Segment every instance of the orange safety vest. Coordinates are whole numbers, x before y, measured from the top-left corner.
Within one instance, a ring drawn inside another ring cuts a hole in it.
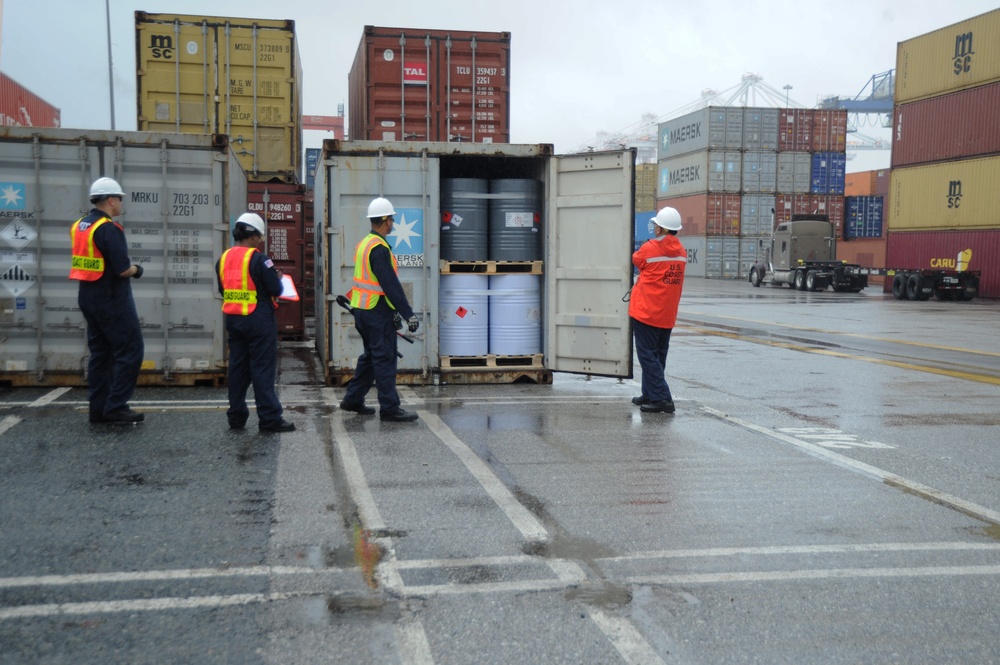
[[[371,233],[357,244],[355,255],[355,263],[353,287],[351,291],[350,305],[354,308],[369,310],[375,307],[379,297],[386,297],[386,301],[393,310],[395,308],[385,293],[371,269],[370,260],[370,253],[377,246],[381,245],[389,249],[394,271],[398,274],[398,267],[396,259],[385,239],[375,233]]]
[[[70,232],[72,247],[71,269],[69,275],[69,279],[84,281],[97,281],[103,276],[105,268],[105,261],[103,255],[94,243],[94,233],[99,227],[108,222],[113,222],[109,217],[102,217],[84,229],[79,228],[84,218],[78,219],[72,226]]]
[[[645,242],[633,255],[633,264],[639,269],[639,276],[632,290],[629,302],[629,316],[645,324],[659,328],[674,328],[685,274],[687,259],[686,250],[676,236],[667,235]]]
[[[223,289],[223,300],[222,311],[226,314],[247,316],[256,309],[257,301],[257,288],[249,272],[250,261],[254,252],[259,251],[255,248],[236,246],[228,249],[224,252],[219,263],[219,271],[220,279]]]

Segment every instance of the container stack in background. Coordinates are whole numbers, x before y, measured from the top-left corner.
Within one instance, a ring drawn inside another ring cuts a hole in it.
[[[0,71],[0,126],[31,127],[61,127],[61,114],[60,110],[5,74]]]
[[[823,213],[839,224],[843,220],[846,155],[846,111],[741,107],[708,107],[663,123],[659,126],[657,209],[670,206],[679,210],[684,226],[680,236],[688,251],[704,258],[689,265],[687,274],[712,278],[744,279],[761,246],[769,237],[774,224],[788,220],[793,213]]]
[[[888,198],[890,174],[889,168],[847,174],[845,178],[845,194],[843,231],[837,243],[837,259],[868,268],[886,268],[886,242],[885,203]],[[882,275],[869,275],[869,284],[880,285],[885,281]]]
[[[1000,297],[1000,85],[1000,8],[898,44],[897,53],[894,122],[888,214],[887,267],[958,268],[958,253],[972,251],[967,268],[983,270],[979,293],[982,297]]]
[[[280,301],[278,313],[280,339],[301,340],[305,333],[305,302],[301,299],[308,285],[306,266],[306,220],[312,218],[302,184],[302,71],[294,21],[149,13],[135,11],[137,75],[137,127],[141,131],[228,136],[228,143],[250,183],[246,210],[257,212],[268,222],[267,250],[282,271],[291,276],[300,296],[299,302]]]

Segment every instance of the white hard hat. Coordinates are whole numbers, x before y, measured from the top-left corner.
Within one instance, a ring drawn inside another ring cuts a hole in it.
[[[124,197],[125,195],[119,183],[112,178],[102,177],[94,181],[90,189],[90,198],[113,196],[119,196]]]
[[[243,214],[236,220],[237,224],[242,223],[254,229],[262,236],[265,234],[265,224],[263,219],[256,213],[247,212]]]
[[[396,214],[392,205],[391,202],[384,198],[380,197],[373,199],[368,208],[367,217],[371,219],[376,218],[382,218],[388,216],[393,216]]]
[[[677,231],[681,230],[682,226],[682,220],[680,214],[676,209],[669,207],[665,207],[657,213],[653,220],[657,225],[666,230]]]

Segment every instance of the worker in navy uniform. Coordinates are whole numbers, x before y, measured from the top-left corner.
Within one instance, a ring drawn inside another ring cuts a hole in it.
[[[119,182],[103,176],[93,183],[90,190],[91,211],[71,226],[72,256],[69,278],[79,281],[78,303],[86,321],[89,353],[88,372],[90,423],[137,423],[144,420],[144,414],[132,410],[128,403],[133,396],[143,360],[144,346],[140,324],[131,288],[131,278],[141,278],[144,269],[130,261],[124,229],[112,219],[122,214],[124,194]]]
[[[398,266],[386,238],[392,232],[395,213],[393,206],[387,199],[379,197],[370,202],[367,215],[371,225],[371,232],[356,245],[354,279],[350,300],[357,330],[362,337],[364,348],[339,408],[365,415],[375,414],[375,409],[364,404],[365,397],[374,383],[377,390],[381,420],[401,422],[417,420],[417,414],[402,409],[395,383],[397,370],[397,329],[402,325],[401,320],[406,319],[410,333],[418,331],[419,323],[407,299],[398,277]]]
[[[227,414],[230,429],[243,429],[250,415],[246,400],[248,388],[253,385],[259,432],[291,432],[296,426],[283,418],[283,409],[277,396],[275,386],[277,366],[277,299],[282,293],[281,273],[275,267],[273,261],[260,250],[264,244],[265,224],[259,215],[247,212],[238,217],[233,230],[234,245],[225,251],[215,266],[219,290],[222,295],[229,349],[228,386],[229,407]]]

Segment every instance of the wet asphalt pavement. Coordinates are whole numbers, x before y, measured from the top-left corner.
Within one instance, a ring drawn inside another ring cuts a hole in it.
[[[278,390],[297,432],[279,435],[226,429],[224,388],[140,388],[132,405],[147,415],[139,426],[89,425],[84,389],[0,389],[0,663],[1000,663],[1000,310],[1000,301],[900,303],[871,288],[862,294],[807,293],[737,282],[688,279],[668,360],[668,379],[677,404],[677,414],[643,414],[629,402],[639,382],[556,374],[552,385],[402,386],[403,405],[421,414],[417,423],[388,423],[337,409],[344,388],[325,387],[309,344],[285,344]]]

